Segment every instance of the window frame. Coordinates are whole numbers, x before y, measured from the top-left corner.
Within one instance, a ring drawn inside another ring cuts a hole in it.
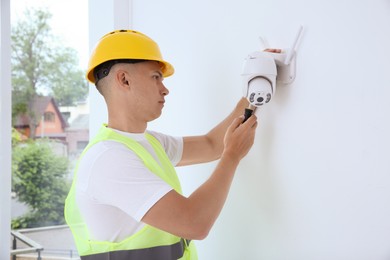
[[[0,259],[9,259],[10,255],[10,241],[11,203],[11,154],[12,150],[11,145],[11,112],[11,83],[11,40],[10,35],[11,31],[10,18],[10,0],[2,0],[0,6],[0,29],[1,33],[0,44],[1,48],[0,57],[0,122],[1,127],[0,128],[0,162],[1,168],[0,181],[1,185],[0,194],[0,206],[1,210],[0,219],[0,242]]]

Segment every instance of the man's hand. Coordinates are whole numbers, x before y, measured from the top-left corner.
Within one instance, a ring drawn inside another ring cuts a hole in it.
[[[265,52],[280,53],[283,51],[281,49],[269,48],[268,48],[263,51]]]
[[[224,141],[225,145],[222,157],[227,157],[232,160],[237,160],[239,161],[248,153],[254,142],[255,135],[257,124],[257,117],[253,114],[246,122],[242,123],[243,117],[241,116],[235,119],[230,126],[226,132]]]

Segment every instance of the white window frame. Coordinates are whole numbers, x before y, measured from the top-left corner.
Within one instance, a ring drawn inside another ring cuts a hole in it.
[[[11,61],[10,28],[10,0],[1,0],[0,11],[0,30],[1,34],[0,43],[0,47],[1,51],[0,56],[0,165],[1,169],[0,176],[0,231],[0,259],[10,259],[10,239],[11,203],[11,154],[12,150],[11,145]]]

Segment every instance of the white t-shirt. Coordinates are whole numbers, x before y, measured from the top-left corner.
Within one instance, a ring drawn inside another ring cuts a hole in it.
[[[76,191],[76,201],[93,239],[114,242],[118,242],[140,230],[145,225],[141,220],[150,208],[173,188],[148,169],[137,155],[123,144],[115,141],[102,141],[92,146],[85,154],[79,164]],[[151,131],[147,131],[160,141],[173,165],[177,165],[182,156],[183,148],[183,138],[174,137]],[[140,134],[132,134],[114,130],[137,141],[160,163],[152,147],[147,140],[144,133]]]

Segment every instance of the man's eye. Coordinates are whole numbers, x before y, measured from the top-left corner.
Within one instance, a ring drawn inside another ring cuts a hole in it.
[[[163,79],[162,75],[153,75],[153,79],[160,81],[163,81]]]

